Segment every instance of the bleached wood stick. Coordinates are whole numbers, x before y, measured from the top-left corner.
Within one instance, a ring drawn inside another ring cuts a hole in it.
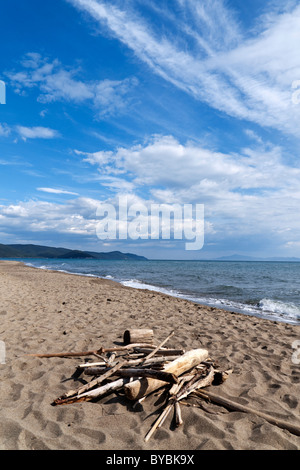
[[[106,362],[102,361],[98,362],[93,362],[81,364],[80,363],[77,367],[81,369],[82,369],[98,366],[100,367],[101,366],[105,367],[107,364]]]
[[[97,350],[93,350],[77,352],[67,352],[55,353],[39,354],[41,353],[26,354],[26,356],[39,357],[43,358],[60,357],[72,357],[92,355],[97,354],[95,355],[102,354],[108,352],[125,351],[136,348],[137,347],[147,347],[147,348],[151,347],[155,348],[154,344],[153,346],[147,343],[137,343],[135,344],[131,344],[123,346],[119,346],[111,348],[105,348],[101,347],[101,348]]]
[[[156,430],[157,429],[161,427],[171,410],[174,403],[174,399],[175,395],[179,392],[184,383],[184,379],[178,383],[173,385],[171,388],[169,392],[171,398],[170,398],[168,403],[162,412],[152,426],[144,438],[145,442],[149,440]]]
[[[176,401],[174,405],[175,413],[175,419],[176,427],[178,427],[183,424],[183,422],[182,418],[180,405],[178,401]]]
[[[166,418],[170,411],[172,407],[172,404],[168,404],[170,405],[167,405],[159,416],[144,438],[145,442],[147,442],[151,437],[158,427],[160,427],[160,426]]]
[[[122,351],[126,351],[131,349],[147,347],[148,348],[153,348],[157,347],[155,345],[151,345],[147,343],[134,343],[130,344],[122,346],[118,346],[110,348],[101,348],[101,350],[99,350],[103,353],[110,352]]]
[[[153,356],[154,356],[157,351],[162,348],[163,345],[173,336],[175,332],[173,330],[168,336],[168,337],[163,340],[154,350],[147,355],[145,359],[149,359]]]
[[[96,353],[100,353],[102,351],[100,350],[88,350],[90,351],[72,352],[50,353],[44,354],[36,353],[30,354],[26,354],[26,356],[38,357],[43,358],[62,357],[72,357],[83,356],[92,355]]]
[[[129,383],[133,379],[127,378],[120,378],[120,379],[97,388],[78,395],[66,398],[59,398],[54,401],[51,405],[59,405],[68,404],[85,401],[89,401],[102,396],[109,392],[117,390],[123,387],[124,385]]]
[[[89,390],[98,385],[111,376],[127,362],[128,361],[120,361],[120,362],[116,364],[113,368],[107,370],[103,375],[96,379],[81,387],[77,390],[71,390],[67,392],[57,400],[60,400],[77,395],[81,394]]]
[[[169,372],[176,374],[178,376],[191,369],[200,363],[208,357],[208,351],[204,349],[196,349],[189,351],[184,354],[168,364],[166,364],[163,370]],[[126,397],[131,400],[137,400],[143,396],[148,394],[157,389],[165,385],[165,383],[161,381],[155,379],[147,378],[142,378],[124,386],[124,389]]]

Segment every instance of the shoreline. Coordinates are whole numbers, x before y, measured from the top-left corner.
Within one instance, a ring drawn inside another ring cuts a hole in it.
[[[48,270],[81,276],[109,280],[130,288],[141,290],[147,290],[163,294],[172,297],[186,300],[193,303],[196,303],[205,308],[209,307],[222,310],[231,313],[236,313],[257,318],[294,325],[300,325],[300,321],[290,319],[283,314],[278,312],[271,312],[264,313],[264,311],[259,311],[257,305],[244,304],[244,308],[238,306],[237,302],[229,299],[225,300],[219,299],[214,299],[214,301],[208,302],[210,301],[204,302],[186,293],[182,293],[178,292],[174,293],[166,288],[157,286],[153,284],[147,284],[140,280],[132,281],[116,280],[110,277],[104,277],[94,274],[77,273],[60,269],[52,269],[49,267],[40,267],[31,265],[30,260],[27,264],[25,261],[18,261],[26,266],[37,269]],[[227,301],[227,304],[223,303]]]
[[[154,397],[145,400],[142,410],[134,412],[122,397],[106,397],[95,403],[81,403],[51,408],[51,402],[67,390],[82,383],[71,375],[83,358],[30,358],[25,354],[97,349],[102,346],[112,346],[122,341],[124,331],[131,328],[152,328],[156,342],[162,341],[174,328],[176,333],[167,346],[188,349],[205,348],[222,369],[232,368],[233,372],[229,379],[218,388],[223,396],[299,425],[300,421],[300,365],[293,363],[293,342],[300,339],[300,326],[210,307],[155,291],[126,287],[113,280],[77,275],[27,266],[20,261],[0,261],[0,340],[6,344],[6,364],[0,364],[0,450],[45,449],[78,450],[82,449],[125,450],[192,450],[253,449],[300,450],[300,437],[279,428],[252,414],[229,412],[220,406],[205,404],[214,415],[196,407],[183,407],[184,426],[174,431],[168,421],[148,444],[143,441],[153,419]]]

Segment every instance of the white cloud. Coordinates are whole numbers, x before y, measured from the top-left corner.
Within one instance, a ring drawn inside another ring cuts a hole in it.
[[[172,136],[154,136],[150,141],[128,148],[122,148],[103,156],[101,152],[89,153],[79,152],[77,153],[99,169],[101,185],[112,189],[112,197],[101,202],[116,203],[118,196],[127,196],[129,205],[142,202],[148,208],[152,202],[163,204],[205,204],[205,234],[207,243],[217,242],[225,239],[255,236],[261,240],[265,238],[276,239],[279,246],[292,249],[299,233],[300,223],[298,216],[300,197],[299,183],[300,175],[300,168],[286,165],[282,160],[281,149],[268,145],[267,149],[262,146],[252,149],[244,149],[239,155],[214,152],[191,143],[181,144]],[[59,204],[45,201],[30,201],[4,205],[0,205],[1,229],[7,233],[40,232],[66,235],[75,234],[96,239],[96,228],[98,223],[97,212],[99,201],[94,199],[78,197]],[[69,190],[41,187],[38,190],[54,194],[72,194]],[[121,172],[117,175],[113,173],[116,169]],[[107,170],[103,174],[103,164]]]
[[[283,162],[282,148],[259,144],[256,149],[245,148],[238,154],[227,154],[213,151],[191,143],[181,144],[172,136],[156,136],[142,145],[137,145],[130,148],[119,148],[114,152],[81,153],[89,163],[99,168],[102,178],[101,183],[107,186],[111,178],[112,188],[121,193],[128,191],[144,191],[152,201],[163,203],[189,203],[205,205],[206,221],[211,233],[218,237],[252,234],[272,234],[286,240],[296,236],[300,228],[300,223],[297,216],[300,199],[299,183],[300,177],[300,167],[292,167]],[[116,168],[119,172],[117,179],[115,175]]]
[[[16,92],[23,95],[27,89],[38,88],[40,93],[37,100],[42,103],[48,103],[62,101],[77,103],[83,103],[90,102],[100,117],[114,114],[123,110],[128,103],[128,96],[130,92],[137,84],[137,79],[133,78],[126,78],[123,80],[105,80],[85,81],[79,78],[82,73],[81,69],[64,68],[58,59],[51,61],[37,53],[27,53],[21,63],[24,69],[20,72],[8,72],[7,74]]]
[[[300,168],[293,168],[283,163],[282,150],[278,147],[267,145],[261,145],[255,149],[245,148],[238,154],[227,154],[210,150],[192,143],[182,144],[172,136],[162,136],[156,135],[142,145],[136,145],[129,148],[119,147],[115,152],[109,151],[100,151],[92,153],[77,152],[85,157],[83,160],[99,167],[99,171],[106,174],[123,176],[126,180],[130,180],[136,185],[147,185],[151,187],[159,187],[182,189],[198,188],[204,195],[206,190],[217,183],[219,190],[240,191],[250,189],[258,189],[262,188],[272,190],[284,187],[296,187],[300,177]]]
[[[78,234],[88,236],[95,236],[96,225],[99,221],[96,217],[96,212],[99,202],[95,200],[87,198],[78,198],[69,201],[64,204],[60,204],[41,201],[29,201],[6,205],[0,205],[0,211],[1,227],[4,232],[9,233],[13,232],[15,237],[17,233],[29,232],[48,232],[60,234]]]
[[[138,82],[136,78],[128,79],[128,78],[121,81],[115,81],[107,79],[97,83],[94,88],[94,106],[99,110],[100,116],[113,115],[123,110],[127,106],[128,102],[126,96],[130,91],[132,87],[136,86]]]
[[[159,36],[152,25],[135,12],[105,1],[97,0],[68,0],[75,6],[88,13],[111,33],[129,48],[156,73],[172,84],[196,98],[229,115],[298,135],[298,124],[300,117],[300,106],[293,106],[291,89],[292,81],[300,78],[300,57],[296,46],[300,41],[300,6],[291,5],[288,11],[263,17],[260,31],[256,37],[247,38],[242,34],[234,16],[222,1],[202,2],[180,1],[185,19],[185,31],[181,21],[174,22],[170,31],[170,41],[166,30],[164,36]],[[183,48],[183,33],[186,40]],[[193,45],[191,39],[194,35]]]
[[[34,127],[16,126],[16,130],[23,140],[30,139],[38,139],[36,138],[45,139],[51,139],[59,137],[59,132],[53,129],[52,129],[45,127],[39,127],[41,126]]]
[[[65,190],[52,188],[42,187],[36,189],[39,191],[40,191],[53,194],[59,194],[74,195],[78,195],[78,193]]]
[[[10,134],[11,130],[9,126],[8,125],[4,123],[2,125],[0,122],[0,137],[6,137]]]

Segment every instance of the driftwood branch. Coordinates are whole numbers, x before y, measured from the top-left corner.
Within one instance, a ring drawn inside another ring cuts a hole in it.
[[[173,336],[175,332],[173,330],[168,337],[160,343],[157,347],[153,349],[153,351],[148,354],[145,359],[149,359],[156,354],[157,351],[161,349],[166,342]]]
[[[144,366],[154,365],[157,364],[161,364],[172,361],[176,359],[177,359],[178,355],[167,355],[165,356],[153,357],[149,359],[147,359],[143,356],[142,358],[136,359],[128,359],[127,361],[127,365],[129,366],[133,366],[142,364]],[[87,369],[95,367],[107,367],[108,362],[102,361],[98,361],[100,362],[94,362],[86,363],[78,365],[78,369]],[[118,362],[112,362],[109,366],[114,366]]]
[[[73,357],[93,355],[100,355],[104,353],[110,352],[127,351],[138,347],[155,348],[156,346],[145,343],[138,343],[134,344],[131,344],[123,346],[118,346],[110,348],[105,348],[101,347],[100,349],[77,352],[71,352],[49,353],[39,353],[27,354],[26,356],[46,358],[59,357]]]
[[[174,384],[178,382],[178,379],[176,375],[168,372],[150,369],[132,368],[127,368],[123,369],[119,369],[113,372],[109,375],[115,375],[123,377],[147,377],[152,378],[166,382]],[[85,375],[97,375],[102,373],[111,372],[113,369],[103,369],[96,367],[85,370]],[[100,378],[101,379],[102,375]]]
[[[160,428],[166,419],[170,412],[173,406],[174,407],[175,419],[176,428],[182,424],[181,408],[180,408],[179,401],[184,398],[195,390],[199,388],[204,387],[211,384],[213,380],[214,376],[214,369],[211,367],[206,377],[199,379],[199,374],[196,374],[196,376],[186,382],[185,376],[178,384],[172,386],[169,392],[169,398],[168,403],[165,408],[154,423],[146,435],[144,440],[147,442],[158,428]]]
[[[156,351],[155,355],[160,356],[158,355],[167,356],[177,356],[181,355],[185,353],[185,350],[183,349],[162,348],[161,348]],[[152,350],[148,348],[136,347],[135,349],[136,351],[144,354],[148,354],[152,352]]]
[[[71,390],[65,393],[64,395],[57,399],[58,400],[60,401],[72,396],[79,395],[90,390],[104,381],[115,373],[122,367],[126,364],[126,361],[120,361],[120,362],[116,364],[113,368],[109,369],[107,369],[105,373],[101,376],[100,377],[93,380],[87,384],[81,387],[77,390]]]
[[[51,353],[45,353],[47,354],[39,353],[27,354],[27,356],[44,358],[61,357],[71,357],[86,356],[95,354],[99,354],[101,353],[101,349],[97,350],[93,350],[77,352],[71,352]]]
[[[263,412],[258,411],[250,407],[239,404],[232,401],[226,398],[217,395],[209,391],[205,391],[199,390],[196,393],[199,397],[203,398],[213,403],[223,406],[232,411],[237,411],[254,414],[264,419],[270,423],[288,431],[293,434],[300,436],[300,426],[294,425],[288,422],[274,417],[267,414]]]
[[[131,378],[120,378],[120,379],[97,388],[71,397],[65,398],[59,398],[55,400],[52,404],[53,406],[67,404],[76,403],[84,401],[90,401],[94,399],[98,398],[106,394],[120,389],[126,384],[130,382]]]
[[[177,393],[176,398],[177,401],[187,397],[189,394],[198,389],[201,388],[211,385],[214,379],[215,372],[213,368],[211,367],[207,375],[203,378],[196,374],[194,378],[188,382],[185,386],[181,391]]]

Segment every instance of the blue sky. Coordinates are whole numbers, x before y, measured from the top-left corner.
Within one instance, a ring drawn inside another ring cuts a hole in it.
[[[297,1],[189,0],[158,1],[154,0],[27,0],[2,2],[0,21],[0,79],[6,83],[6,104],[0,104],[0,243],[34,243],[100,251],[129,251],[153,258],[204,259],[237,253],[255,256],[300,256],[300,167],[299,163],[300,85],[300,5]],[[205,204],[205,242],[202,250],[186,252],[182,240],[99,240],[96,233],[98,202],[114,203],[125,195],[132,204]]]

